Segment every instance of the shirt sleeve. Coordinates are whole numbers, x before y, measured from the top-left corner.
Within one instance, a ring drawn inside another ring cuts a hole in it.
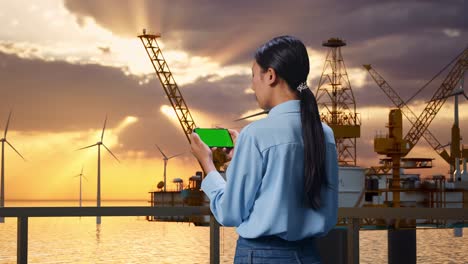
[[[263,162],[261,153],[255,142],[255,138],[247,133],[245,128],[238,136],[232,160],[226,172],[226,182],[217,171],[213,171],[208,174],[203,181],[201,187],[210,200],[210,207],[213,214],[219,223],[225,226],[238,226],[249,216],[255,200],[256,194],[261,184],[263,172]]]

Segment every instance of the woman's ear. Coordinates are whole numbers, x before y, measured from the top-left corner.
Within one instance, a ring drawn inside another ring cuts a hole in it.
[[[268,68],[265,77],[266,77],[266,81],[268,85],[272,86],[277,83],[277,78],[276,71],[272,68]]]

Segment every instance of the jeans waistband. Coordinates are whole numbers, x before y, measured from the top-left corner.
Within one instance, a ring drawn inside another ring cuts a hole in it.
[[[277,236],[265,236],[251,239],[249,238],[244,238],[240,236],[237,243],[241,248],[242,246],[247,247],[256,248],[267,247],[290,248],[316,247],[315,246],[315,238],[313,237],[295,241],[291,241],[285,240]]]

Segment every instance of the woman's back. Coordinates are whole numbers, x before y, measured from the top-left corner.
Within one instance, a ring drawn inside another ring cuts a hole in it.
[[[227,183],[223,195],[218,196],[219,201],[214,197],[210,197],[213,213],[221,224],[238,226],[237,231],[243,238],[252,238],[269,235],[276,235],[287,240],[297,240],[327,232],[336,222],[335,210],[337,205],[337,172],[328,172],[336,158],[333,135],[329,126],[323,125],[328,148],[326,162],[332,164],[326,168],[329,181],[329,187],[324,188],[322,194],[326,202],[317,212],[306,206],[304,190],[304,154],[299,104],[298,100],[291,100],[272,108],[267,118],[255,122],[244,128],[239,136],[238,148],[226,173]],[[202,188],[206,191],[208,181],[205,180]],[[222,206],[215,205],[221,202]]]

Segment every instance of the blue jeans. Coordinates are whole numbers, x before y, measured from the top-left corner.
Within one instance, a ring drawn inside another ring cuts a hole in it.
[[[309,238],[298,241],[287,241],[275,236],[269,236],[252,239],[243,238],[239,236],[234,259],[234,264],[256,264],[260,263],[277,264],[286,264],[290,263],[299,264],[317,264],[321,263],[320,257],[316,247],[314,238]]]

